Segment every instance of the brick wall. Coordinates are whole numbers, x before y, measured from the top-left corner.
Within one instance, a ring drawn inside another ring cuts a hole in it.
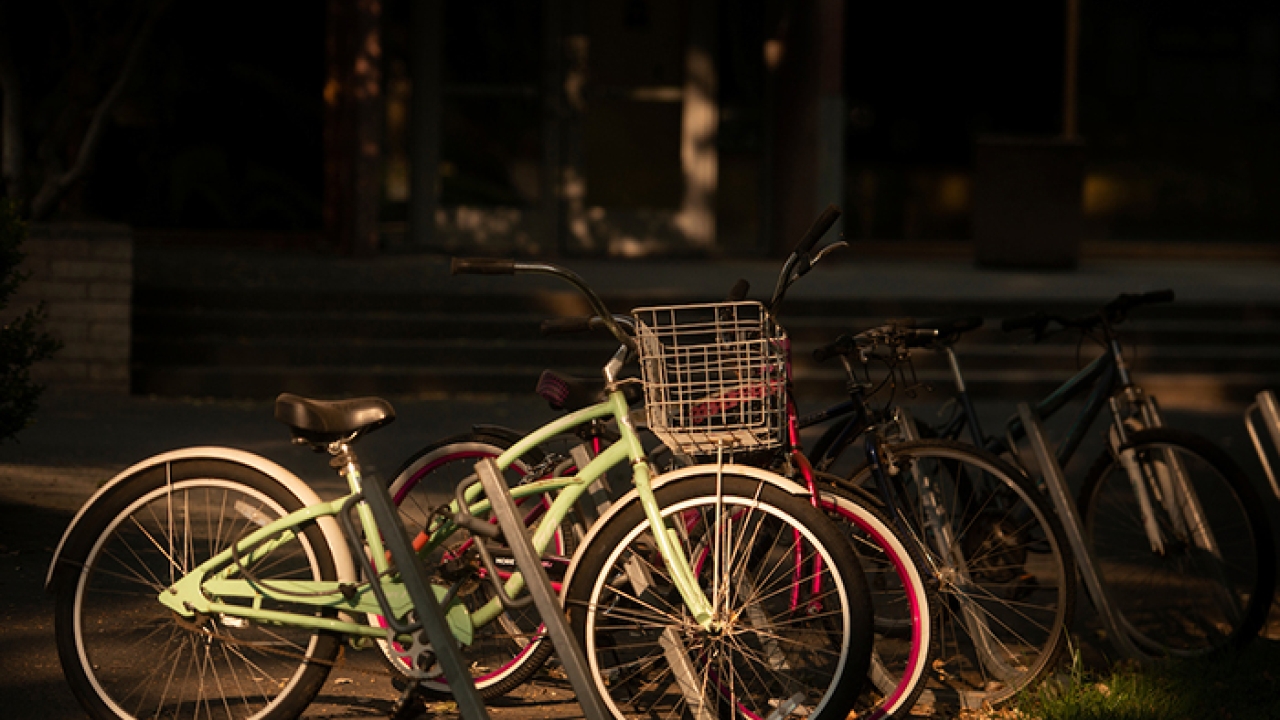
[[[29,224],[27,241],[22,245],[29,277],[14,296],[9,308],[19,310],[40,301],[45,302],[48,331],[64,343],[54,358],[33,367],[32,376],[52,389],[87,390],[128,394],[130,382],[130,332],[133,271],[133,242],[131,229],[126,226],[92,223]]]

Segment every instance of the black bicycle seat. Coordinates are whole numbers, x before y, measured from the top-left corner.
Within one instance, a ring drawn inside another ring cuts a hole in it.
[[[275,418],[290,427],[294,436],[311,443],[329,443],[346,438],[366,434],[395,420],[395,412],[389,401],[376,397],[365,397],[334,401],[329,401],[307,398],[283,392],[275,401]]]

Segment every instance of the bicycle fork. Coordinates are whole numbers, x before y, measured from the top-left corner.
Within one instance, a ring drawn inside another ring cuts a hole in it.
[[[913,483],[919,494],[924,523],[933,551],[924,555],[940,566],[930,568],[943,587],[950,586],[963,591],[956,594],[965,626],[974,644],[976,652],[982,665],[996,677],[1007,682],[1017,677],[1023,670],[1009,664],[1000,650],[1000,641],[991,630],[986,613],[967,591],[974,587],[963,550],[953,531],[952,522],[945,507],[939,500],[939,489],[933,478],[913,464],[911,470]],[[869,463],[886,500],[900,526],[909,525],[898,518],[902,510],[889,489],[888,474],[883,465],[883,442],[869,437],[867,451]],[[914,422],[906,408],[899,408],[895,420],[905,441],[919,440]],[[916,542],[926,548],[926,539],[917,537]],[[906,529],[909,536],[914,535],[913,531]]]
[[[1128,448],[1128,428],[1118,397],[1112,397],[1109,403],[1114,422],[1109,437],[1113,454],[1118,458],[1129,479],[1152,553],[1164,557],[1170,550],[1167,543],[1171,540],[1179,540],[1209,554],[1218,561],[1222,560],[1220,548],[1205,516],[1205,512],[1191,483],[1185,464],[1173,448],[1155,450],[1150,457],[1139,458],[1135,448]],[[1126,384],[1123,394],[1130,407],[1138,410],[1136,419],[1142,429],[1164,427],[1156,401],[1135,385]],[[1219,604],[1232,622],[1239,622],[1243,613],[1239,600],[1227,592],[1220,592]],[[1229,587],[1224,577],[1214,587],[1222,588]],[[1167,530],[1159,521],[1160,516],[1167,518]],[[1221,566],[1215,562],[1212,566],[1215,570]]]

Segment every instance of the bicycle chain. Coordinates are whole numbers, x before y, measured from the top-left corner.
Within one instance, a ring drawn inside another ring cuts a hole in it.
[[[265,653],[327,666],[332,670],[347,665],[346,657],[347,643],[343,642],[339,646],[338,657],[332,661],[309,657],[301,653],[282,650],[250,641],[242,640],[229,635],[212,630],[175,614],[174,623],[190,632],[215,640],[219,640],[229,645],[252,646]],[[394,679],[405,678],[405,673],[386,668],[371,669],[348,666],[349,670],[370,675],[379,675]],[[531,637],[527,635],[517,635],[510,633],[495,633],[486,637],[515,640],[521,637],[529,637],[530,644],[548,636],[543,632]],[[197,614],[197,618],[209,616]]]
[[[330,671],[345,666],[352,671],[372,675],[380,675],[392,678],[402,678],[404,674],[387,668],[371,669],[348,666],[346,660],[347,643],[339,643],[337,659],[331,660],[324,660],[293,651],[288,651],[250,641],[242,640],[198,624],[175,614],[174,621],[179,627],[212,640],[218,640],[232,646],[252,646],[264,653],[330,667]],[[209,616],[197,614],[197,618]]]

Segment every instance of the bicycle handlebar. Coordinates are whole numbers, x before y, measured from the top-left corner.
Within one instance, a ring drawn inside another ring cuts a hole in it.
[[[931,347],[938,338],[938,330],[931,328],[910,328],[896,322],[859,332],[855,335],[843,334],[834,341],[812,351],[815,361],[822,362],[832,357],[851,354],[859,348],[872,348],[879,346],[906,348],[918,348]]]
[[[543,320],[540,327],[541,335],[572,334],[586,332],[592,329],[592,320],[596,320],[595,316],[576,316],[572,317],[560,317]]]
[[[800,256],[807,254],[821,238],[835,223],[841,215],[840,209],[835,204],[829,204],[815,221],[800,241],[794,250],[794,254]]]
[[[791,283],[808,272],[812,267],[812,260],[808,253],[821,238],[834,224],[842,213],[836,205],[830,204],[821,214],[801,239],[794,250],[784,263],[776,283],[774,291],[767,305],[770,312],[775,312],[784,297]]]
[[[939,331],[934,328],[914,328],[906,330],[903,334],[903,342],[906,347],[911,348],[919,348],[932,347],[939,337]]]
[[[963,334],[984,326],[984,318],[977,316],[965,316],[952,318],[926,320],[916,323],[916,327],[936,329],[938,336],[938,340],[943,343],[951,343],[958,339]]]
[[[1174,290],[1169,289],[1137,294],[1122,294],[1114,300],[1105,305],[1103,310],[1115,313],[1124,313],[1131,309],[1142,305],[1172,302],[1175,298]]]
[[[832,357],[851,354],[856,348],[856,342],[853,337],[848,334],[843,334],[834,341],[818,348],[813,351],[813,356],[816,362],[823,362]]]
[[[602,329],[607,327],[603,320],[597,316],[573,316],[552,318],[543,321],[539,329],[543,335],[572,334]],[[620,326],[634,333],[634,319],[628,316],[614,315],[612,320]]]
[[[1010,332],[1023,329],[1028,329],[1040,327],[1047,324],[1050,318],[1045,313],[1038,311],[1033,314],[1021,317],[1005,319],[1001,324],[1001,329],[1006,332]]]
[[[451,274],[543,274],[556,276],[577,288],[585,297],[602,324],[616,339],[632,353],[636,352],[635,340],[622,329],[599,295],[579,276],[566,268],[551,263],[539,262],[520,262],[509,259],[469,258],[453,258],[451,264]]]
[[[1072,328],[1087,331],[1101,324],[1107,327],[1122,322],[1126,317],[1129,310],[1144,305],[1171,302],[1175,299],[1174,290],[1168,289],[1137,294],[1124,293],[1106,304],[1097,312],[1077,318],[1067,318],[1063,316],[1048,314],[1041,311],[1025,316],[1007,319],[1002,322],[1001,327],[1007,332],[1025,329],[1032,329],[1035,341],[1043,339],[1050,323],[1056,323],[1065,329]]]
[[[516,273],[516,262],[511,259],[487,258],[456,258],[451,259],[451,275],[464,274],[499,275],[510,275]]]

